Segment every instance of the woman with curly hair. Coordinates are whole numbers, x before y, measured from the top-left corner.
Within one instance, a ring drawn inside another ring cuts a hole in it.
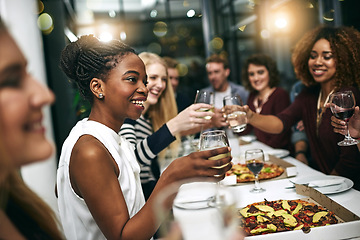
[[[256,54],[249,57],[246,61],[243,68],[243,85],[250,93],[247,102],[250,109],[255,112],[266,115],[275,115],[279,113],[290,105],[290,101],[289,94],[283,89],[278,86],[280,82],[279,73],[276,63],[271,57],[264,54]],[[279,148],[291,150],[291,145],[290,140],[291,134],[291,130],[284,131],[280,134],[274,134],[265,132],[248,124],[246,130],[240,135],[244,135],[253,132],[258,140],[274,148]]]
[[[326,174],[339,175],[350,178],[354,181],[356,189],[360,189],[360,175],[358,174],[360,170],[360,154],[356,146],[339,147],[336,143],[342,140],[343,136],[333,132],[330,119],[332,115],[331,110],[325,107],[332,92],[342,90],[353,90],[357,102],[360,102],[359,82],[360,74],[360,33],[352,27],[338,27],[320,26],[305,34],[302,38],[296,45],[293,52],[292,59],[296,75],[306,86],[291,105],[279,114],[275,115],[262,115],[251,111],[248,106],[243,107],[247,113],[249,123],[265,132],[277,134],[285,131],[298,121],[302,119],[309,143],[312,158],[314,163],[313,167],[321,171]]]
[[[71,240],[82,239],[151,239],[160,224],[154,212],[157,197],[165,187],[175,182],[196,177],[202,177],[218,180],[224,179],[226,173],[231,167],[231,157],[223,158],[217,161],[208,161],[208,157],[230,152],[230,148],[222,148],[194,153],[174,160],[161,175],[149,199],[145,202],[140,180],[140,167],[135,156],[133,146],[118,133],[126,118],[134,120],[140,117],[145,108],[149,92],[147,88],[147,76],[144,63],[131,47],[117,40],[106,42],[99,41],[95,36],[81,36],[78,40],[67,45],[62,52],[60,60],[60,66],[65,73],[78,87],[81,94],[91,103],[91,111],[89,117],[79,121],[73,128],[62,147],[57,176],[57,183],[59,214],[66,238]],[[225,168],[217,169],[212,167],[228,164]]]

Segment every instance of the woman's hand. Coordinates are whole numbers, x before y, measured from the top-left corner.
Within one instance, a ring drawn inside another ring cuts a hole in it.
[[[172,162],[163,173],[160,179],[165,178],[167,183],[188,179],[195,178],[204,178],[217,181],[224,179],[226,172],[231,169],[232,165],[231,161],[232,159],[229,146],[210,150],[195,152],[188,155],[177,159]],[[209,160],[209,158],[216,156],[222,154],[224,154],[222,158],[215,160]]]
[[[174,136],[179,133],[193,129],[199,129],[199,132],[201,126],[206,124],[210,124],[211,120],[206,119],[203,117],[209,117],[209,118],[214,116],[214,113],[210,111],[205,112],[201,111],[198,111],[199,109],[204,108],[209,109],[213,108],[213,106],[208,104],[200,103],[196,103],[198,104],[193,104],[188,107],[181,112],[175,117],[166,123],[169,129],[169,130]]]
[[[354,138],[360,138],[360,111],[359,106],[356,106],[355,109],[354,115],[349,119],[348,128],[349,126],[349,131],[350,135]],[[333,116],[331,118],[331,124],[334,128],[333,131],[340,134],[345,135],[347,134],[346,122]]]

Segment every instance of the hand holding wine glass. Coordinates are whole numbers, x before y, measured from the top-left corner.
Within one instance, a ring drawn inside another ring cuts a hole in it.
[[[343,140],[337,144],[340,146],[348,146],[355,145],[359,142],[357,140],[352,138],[349,133],[348,124],[349,119],[351,118],[354,113],[355,105],[355,99],[354,94],[350,91],[344,91],[340,92],[336,92],[331,95],[330,102],[330,108],[335,117],[339,119],[344,120],[346,123],[347,133],[345,136],[344,140]]]
[[[224,130],[212,130],[214,131],[210,131],[204,132],[200,135],[199,148],[200,151],[209,150],[224,147],[229,146],[229,144],[228,139]],[[221,196],[220,198],[218,188],[215,196],[209,203],[210,206],[217,207],[221,205],[222,203]],[[210,157],[209,160],[217,160],[228,156],[229,152],[225,154],[220,154],[216,156]],[[228,165],[228,164],[218,167],[213,167],[216,168],[222,168]],[[217,182],[217,186],[219,189],[219,184],[221,183]]]
[[[246,114],[244,111],[240,111],[238,107],[243,106],[243,104],[242,99],[237,95],[230,95],[232,96],[228,96],[224,97],[223,102],[224,107],[223,110],[227,121],[234,132],[239,133],[244,131],[245,130],[247,121]]]
[[[262,150],[260,149],[250,149],[252,150],[247,150],[245,153],[245,158],[246,164],[249,169],[255,176],[255,186],[254,188],[250,190],[250,192],[257,193],[258,193],[266,191],[265,189],[261,188],[259,183],[258,176],[264,165],[264,154]]]

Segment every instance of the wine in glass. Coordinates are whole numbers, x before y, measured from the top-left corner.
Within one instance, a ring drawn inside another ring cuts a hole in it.
[[[239,110],[239,106],[243,106],[243,102],[239,95],[232,95],[231,96],[227,96],[223,98],[224,110],[225,117],[233,131],[236,133],[239,133],[245,130],[247,121],[246,114],[244,111]]]
[[[198,110],[196,111],[205,112],[210,111],[214,112],[214,96],[213,92],[201,90],[197,90],[196,96],[195,98],[195,102],[193,103],[205,103],[213,106],[211,107],[213,108],[201,108]],[[210,116],[206,116],[205,119],[208,119],[206,120],[213,118]]]
[[[336,118],[344,120],[346,123],[347,130],[347,134],[345,136],[344,140],[343,140],[337,144],[340,146],[346,146],[355,145],[359,142],[357,140],[352,138],[349,133],[348,126],[348,122],[354,113],[355,105],[356,105],[355,100],[354,94],[350,91],[342,91],[340,92],[336,92],[331,95],[330,102],[330,108],[332,112]]]
[[[252,150],[247,150],[245,153],[245,158],[246,164],[249,169],[255,176],[255,186],[254,188],[250,190],[250,192],[257,193],[263,192],[266,191],[265,189],[261,188],[259,183],[258,176],[264,165],[264,154],[262,150],[263,149],[250,149]]]
[[[209,150],[229,146],[229,144],[227,136],[224,130],[211,130],[213,131],[208,131],[204,132],[200,135],[199,148],[200,151]],[[219,194],[219,182],[217,182],[217,187],[216,192],[214,198],[211,198],[210,203],[209,201],[209,206],[216,207],[217,207],[221,206],[222,202],[221,196]],[[220,154],[216,156],[210,157],[209,160],[216,160],[229,156],[230,152],[225,154]],[[222,168],[226,166],[228,164],[218,167],[213,167],[216,168]]]

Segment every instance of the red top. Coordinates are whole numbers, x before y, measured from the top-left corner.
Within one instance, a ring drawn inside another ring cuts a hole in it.
[[[320,86],[315,86],[310,88],[304,88],[291,105],[281,113],[277,115],[282,121],[285,129],[290,129],[298,120],[303,120],[306,134],[308,139],[312,157],[316,168],[326,174],[330,174],[334,168],[340,174],[353,180],[355,184],[354,188],[360,190],[360,153],[356,145],[343,147],[337,145],[338,142],[344,139],[344,136],[333,132],[330,119],[332,114],[330,109],[325,109],[317,134],[316,128],[317,110],[317,102],[320,90]],[[360,93],[359,89],[352,87],[348,87],[341,90],[352,90],[358,106],[360,102]]]
[[[284,149],[291,150],[291,129],[288,129],[280,134],[272,134],[264,132],[248,124],[246,130],[240,135],[244,135],[248,134],[252,131],[260,142],[262,142],[273,148],[279,148]],[[277,87],[269,97],[262,107],[260,114],[265,115],[276,115],[281,112],[285,109],[290,105],[290,100],[288,92],[281,88]],[[254,100],[256,95],[254,92],[250,94],[247,102],[250,109],[255,112]]]

